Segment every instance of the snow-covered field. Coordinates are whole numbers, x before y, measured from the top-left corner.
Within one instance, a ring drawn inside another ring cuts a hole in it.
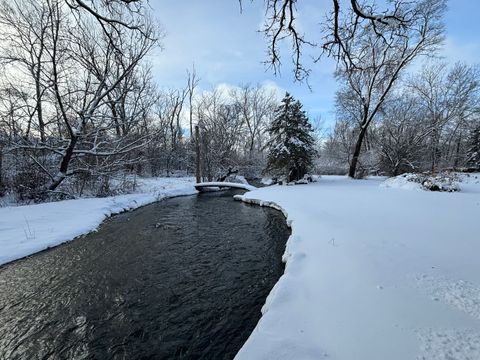
[[[0,265],[59,244],[96,229],[108,216],[145,205],[164,198],[183,195],[188,195],[196,193],[194,186],[195,178],[161,178],[139,179],[136,193],[132,194],[101,198],[89,198],[63,201],[33,205],[0,207]]]
[[[352,180],[343,177],[325,176],[315,184],[264,188],[244,194],[243,200],[260,202],[267,206],[271,201],[280,206],[287,214],[293,230],[285,252],[286,271],[271,293],[263,310],[264,316],[235,359],[333,359],[354,360],[459,359],[479,360],[480,354],[480,174],[473,174],[459,184],[461,191],[453,193],[405,190],[419,187],[390,180],[389,186],[381,185],[382,179]]]

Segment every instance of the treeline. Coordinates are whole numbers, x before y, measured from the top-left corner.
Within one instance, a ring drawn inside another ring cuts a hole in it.
[[[264,162],[265,130],[279,101],[275,93],[263,86],[245,86],[229,89],[199,92],[197,88],[199,80],[195,71],[188,72],[184,89],[159,89],[154,82],[147,57],[159,44],[162,33],[146,13],[141,2],[103,1],[89,3],[57,0],[16,0],[0,2],[0,26],[3,32],[0,38],[0,195],[11,194],[19,199],[66,198],[83,194],[106,195],[134,186],[131,175],[138,174],[148,176],[169,175],[178,171],[191,174],[195,173],[195,151],[194,124],[199,126],[202,173],[206,179],[218,178],[240,166],[244,174],[259,173]]]
[[[9,194],[19,200],[72,197],[87,194],[99,196],[127,190],[135,185],[135,175],[152,176],[179,174],[193,175],[198,167],[204,180],[224,179],[227,175],[238,172],[247,177],[260,177],[267,165],[267,155],[275,149],[290,178],[297,178],[308,169],[318,173],[349,174],[356,177],[372,174],[396,175],[405,172],[437,171],[447,169],[478,169],[480,165],[480,76],[478,67],[456,64],[451,66],[431,61],[417,73],[409,75],[404,70],[416,57],[437,50],[443,38],[442,18],[445,0],[428,0],[412,5],[414,17],[402,27],[382,24],[383,36],[377,36],[378,25],[367,18],[361,20],[362,32],[351,34],[350,22],[337,29],[345,47],[333,57],[338,61],[336,76],[341,85],[336,97],[336,124],[326,137],[314,144],[309,140],[285,136],[291,129],[272,129],[281,114],[286,114],[275,91],[265,86],[220,87],[209,91],[200,91],[198,77],[194,69],[188,72],[182,89],[161,89],[155,84],[147,58],[161,43],[162,31],[149,17],[142,1],[100,0],[87,2],[75,0],[0,0],[0,181],[0,197]],[[303,124],[305,118],[298,103],[300,121],[280,121],[287,128],[294,123]],[[297,152],[308,160],[301,163],[286,156]],[[314,157],[305,155],[303,149],[311,149]]]
[[[441,62],[430,61],[418,72],[405,76],[387,98],[377,114],[375,121],[368,129],[362,148],[357,171],[359,177],[370,174],[397,175],[406,172],[435,172],[443,170],[480,170],[480,68],[459,63],[450,66]],[[355,141],[361,128],[358,113],[359,105],[355,103],[355,96],[349,87],[344,87],[336,95],[336,113],[337,120],[334,128],[323,144],[319,168],[323,173],[347,173],[354,150]]]
[[[31,198],[82,192],[86,187],[108,189],[106,178],[109,173],[137,163],[132,151],[141,149],[152,137],[149,127],[149,113],[156,96],[149,69],[144,59],[158,43],[161,33],[148,17],[139,3],[123,6],[114,1],[99,2],[94,8],[83,2],[48,0],[15,0],[0,2],[0,24],[2,31],[0,46],[2,73],[0,80],[0,189],[12,191],[22,197]],[[68,188],[59,188],[72,178]]]
[[[259,176],[264,166],[266,153],[265,148],[267,137],[265,131],[272,119],[279,100],[275,91],[264,86],[254,86],[246,85],[237,87],[225,88],[218,87],[209,91],[195,92],[196,76],[194,72],[189,74],[187,87],[181,91],[173,90],[161,93],[154,107],[155,116],[151,129],[155,129],[157,134],[156,139],[145,146],[146,155],[144,161],[147,166],[146,175],[168,175],[173,172],[195,173],[197,148],[200,155],[199,164],[202,177],[206,180],[220,179],[233,171],[239,172],[248,177]],[[198,139],[195,135],[195,127],[198,127]]]

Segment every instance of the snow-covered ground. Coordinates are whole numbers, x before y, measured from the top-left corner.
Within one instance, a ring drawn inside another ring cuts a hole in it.
[[[108,216],[145,205],[164,198],[183,195],[195,194],[195,178],[160,178],[138,179],[137,193],[103,198],[89,198],[63,201],[33,205],[0,207],[0,265],[59,244],[96,229]]]
[[[288,216],[293,231],[285,251],[286,271],[272,291],[263,310],[263,317],[237,356],[236,360],[267,359],[326,359],[353,360],[460,359],[479,360],[480,354],[480,174],[474,174],[460,182],[461,191],[453,193],[420,191],[404,191],[411,185],[380,186],[382,179],[352,180],[344,177],[324,176],[316,183],[305,185],[262,188],[245,194],[243,200],[280,206]]]
[[[341,360],[480,359],[480,238],[479,231],[480,209],[480,173],[461,177],[459,184],[460,192],[450,193],[420,191],[418,184],[412,186],[401,178],[386,180],[375,178],[364,180],[351,180],[344,177],[324,176],[315,183],[295,186],[273,186],[245,193],[243,200],[281,208],[287,216],[293,230],[284,256],[286,271],[269,296],[263,310],[264,316],[235,359],[337,359]],[[58,244],[93,230],[108,216],[168,197],[195,193],[193,178],[140,179],[137,193],[106,198],[81,199],[34,205],[0,208],[0,264],[19,258]]]

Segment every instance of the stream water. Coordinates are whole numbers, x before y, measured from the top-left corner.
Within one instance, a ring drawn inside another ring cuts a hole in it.
[[[253,330],[261,315],[260,311],[270,290],[283,272],[282,256],[289,231],[281,213],[271,209],[253,206],[233,201],[234,192],[228,191],[164,200],[131,212],[120,214],[106,221],[97,232],[55,248],[0,267],[0,359],[232,359]]]

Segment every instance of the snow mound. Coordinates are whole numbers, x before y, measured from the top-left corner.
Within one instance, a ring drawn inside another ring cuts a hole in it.
[[[390,178],[384,181],[380,186],[386,188],[392,188],[408,190],[425,190],[429,191],[452,192],[460,191],[459,183],[461,180],[457,173],[442,173],[435,175],[415,174],[411,173],[407,173],[394,177]]]
[[[261,181],[262,184],[268,186],[273,184],[274,182],[272,178],[262,178]]]
[[[232,180],[232,182],[236,182],[247,185],[251,185],[249,183],[244,176],[238,175],[236,175]]]
[[[410,190],[422,190],[422,187],[420,183],[413,180],[415,176],[414,174],[404,174],[396,177],[389,178],[379,185],[381,186],[379,187],[390,188]]]

